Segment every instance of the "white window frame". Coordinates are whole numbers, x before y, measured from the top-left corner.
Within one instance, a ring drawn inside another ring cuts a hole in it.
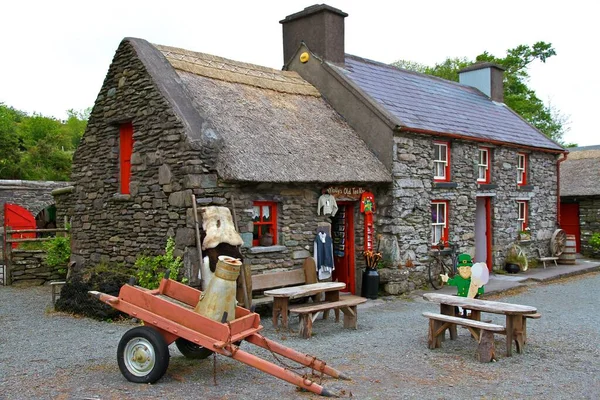
[[[478,172],[477,183],[488,183],[488,172],[490,161],[489,155],[490,153],[489,149],[485,148],[479,148],[478,155]]]
[[[528,201],[524,200],[520,201],[517,201],[518,209],[517,227],[519,232],[524,231],[528,228],[528,212],[529,210]]]
[[[447,171],[448,171],[449,159],[449,142],[434,142],[434,154],[433,158],[434,170],[434,180],[447,181],[449,178]],[[439,152],[439,158],[436,158],[436,150],[440,151]],[[441,169],[442,175],[438,174]]]
[[[448,201],[432,201],[431,203],[432,209],[435,205],[436,209],[436,222],[433,221],[433,213],[432,216],[432,221],[431,225],[432,231],[432,245],[437,245],[440,241],[444,234],[447,233],[448,221]],[[440,215],[444,215],[443,222],[440,222]],[[440,213],[440,210],[443,210],[443,213]],[[437,234],[439,229],[439,235]],[[445,239],[448,240],[447,236]]]
[[[522,185],[526,184],[527,155],[523,153],[518,153],[517,156],[517,184]]]

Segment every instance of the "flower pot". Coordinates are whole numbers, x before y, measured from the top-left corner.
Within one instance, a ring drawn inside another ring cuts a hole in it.
[[[521,269],[519,265],[518,264],[510,263],[506,263],[504,268],[506,272],[511,273],[516,273],[520,272]]]

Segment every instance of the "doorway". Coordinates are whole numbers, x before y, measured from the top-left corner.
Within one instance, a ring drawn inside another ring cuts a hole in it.
[[[346,286],[345,291],[355,295],[355,251],[354,244],[355,240],[354,231],[354,211],[355,207],[353,202],[341,202],[337,202],[338,210],[332,220],[332,231],[334,258],[334,262],[335,268],[332,275],[333,281],[345,282]]]
[[[492,240],[491,217],[491,197],[476,197],[475,230],[475,262],[485,262],[489,270],[491,271],[493,266],[492,253]]]
[[[580,212],[579,207],[579,203],[560,203],[560,219],[561,227],[565,232],[566,234],[575,235],[576,241],[576,252],[580,253],[581,248],[580,231],[580,221],[579,216]]]

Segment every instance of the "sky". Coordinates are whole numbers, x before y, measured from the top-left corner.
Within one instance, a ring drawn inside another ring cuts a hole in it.
[[[87,1],[53,0],[21,0],[4,2],[0,10],[0,102],[25,112],[65,119],[69,109],[82,110],[93,106],[117,47],[124,37],[139,37],[152,43],[178,47],[278,69],[283,66],[282,35],[280,20],[311,5],[324,2],[289,0],[154,1],[122,0]],[[543,63],[537,61],[531,64],[529,85],[544,102],[554,108],[568,120],[564,141],[582,146],[600,144],[600,130],[596,121],[600,88],[600,74],[595,70],[600,64],[600,52],[595,49],[600,33],[594,2],[581,0],[563,1],[547,0],[459,1],[329,0],[325,3],[349,14],[345,21],[345,52],[388,64],[401,59],[431,65],[451,57],[466,57],[471,60],[484,51],[503,58],[508,49],[541,41],[551,43],[558,54]]]

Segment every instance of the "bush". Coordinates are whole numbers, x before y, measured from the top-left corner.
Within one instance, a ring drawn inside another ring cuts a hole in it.
[[[134,266],[137,270],[136,277],[139,285],[148,289],[155,289],[159,287],[160,282],[163,278],[166,271],[170,269],[170,278],[184,283],[188,282],[186,278],[180,278],[180,270],[182,266],[182,262],[181,257],[174,257],[175,243],[173,238],[169,237],[166,244],[165,253],[157,256],[141,255],[136,259]]]
[[[589,244],[595,252],[596,251],[600,251],[600,233],[594,233],[589,240]]]
[[[50,240],[43,243],[43,247],[47,254],[46,263],[51,268],[58,268],[59,273],[65,274],[67,265],[70,259],[71,252],[70,241],[70,236],[56,236]]]

